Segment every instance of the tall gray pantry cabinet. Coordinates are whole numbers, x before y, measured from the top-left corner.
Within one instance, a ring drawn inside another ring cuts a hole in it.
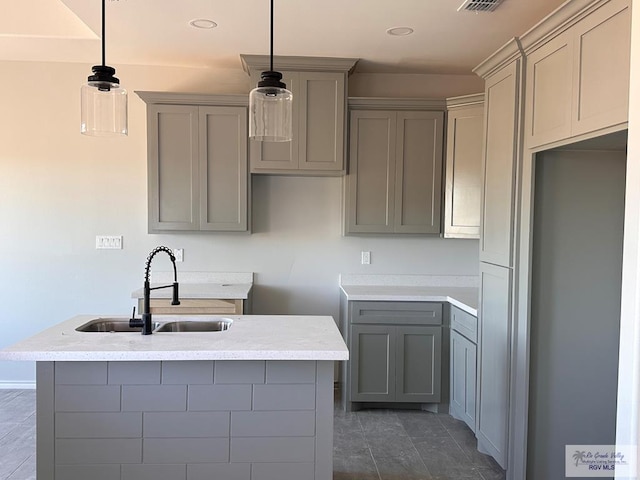
[[[478,346],[478,403],[476,423],[477,427],[478,449],[493,456],[504,469],[508,468],[508,462],[511,374],[511,355],[513,304],[512,300],[515,214],[517,168],[521,150],[520,133],[523,59],[518,43],[512,40],[497,55],[500,61],[482,65],[475,71],[485,78],[485,137],[482,170],[482,192],[480,250],[480,296]]]

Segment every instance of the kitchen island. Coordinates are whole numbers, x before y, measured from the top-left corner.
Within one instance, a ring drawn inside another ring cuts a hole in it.
[[[333,403],[334,361],[348,359],[347,348],[332,318],[315,316],[229,316],[234,321],[230,329],[218,332],[163,332],[145,336],[132,332],[78,332],[76,328],[99,316],[77,316],[0,352],[1,360],[32,360],[37,362],[37,476],[39,480],[70,480],[91,478],[97,480],[202,480],[206,479],[243,480],[328,480],[332,479]],[[172,317],[154,316],[154,321],[176,320]]]

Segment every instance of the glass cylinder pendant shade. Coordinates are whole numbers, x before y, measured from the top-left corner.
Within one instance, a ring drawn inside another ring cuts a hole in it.
[[[115,69],[107,66],[94,66],[93,70],[95,74],[89,77],[87,82],[81,86],[81,134],[96,136],[106,136],[127,135],[128,131],[127,118],[127,90],[121,87],[117,78],[113,76]]]
[[[281,72],[262,72],[262,81],[258,82],[258,87],[251,91],[249,101],[249,137],[258,141],[284,142],[292,140],[292,122],[293,96],[291,92],[286,89],[286,85],[280,81],[282,77]]]

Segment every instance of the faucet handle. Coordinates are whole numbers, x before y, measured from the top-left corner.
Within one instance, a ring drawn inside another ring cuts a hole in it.
[[[135,328],[144,326],[143,325],[143,321],[140,319],[136,319],[135,316],[136,307],[134,306],[133,308],[131,320],[130,318],[129,323],[130,328]]]
[[[173,295],[171,305],[180,305],[180,303],[178,293],[178,282],[174,282],[173,285]]]

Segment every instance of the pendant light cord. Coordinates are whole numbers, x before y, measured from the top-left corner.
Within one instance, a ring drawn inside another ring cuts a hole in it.
[[[102,25],[101,23],[102,29],[102,66],[106,66],[105,43],[106,45],[105,37],[105,33],[106,29],[105,24],[105,0],[102,0]]]
[[[270,4],[271,4],[270,27],[270,71],[273,71],[273,46],[274,40],[273,41],[274,34],[273,36],[274,24],[274,0],[271,0]]]

